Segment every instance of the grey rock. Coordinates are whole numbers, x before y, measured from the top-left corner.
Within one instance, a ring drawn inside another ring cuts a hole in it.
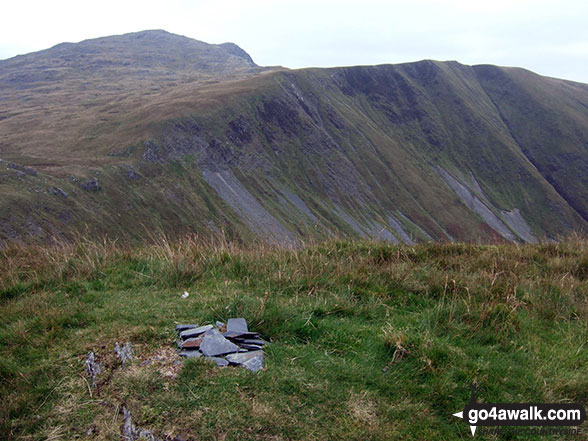
[[[264,366],[264,357],[262,352],[261,355],[248,360],[242,364],[242,366],[255,373],[262,369]]]
[[[156,141],[152,140],[144,141],[144,146],[146,150],[144,151],[143,155],[143,159],[150,162],[161,162],[160,152],[160,148]]]
[[[151,441],[162,441],[162,439],[157,437],[149,430],[138,428],[133,424],[132,419],[131,412],[124,406],[122,407],[123,413],[123,424],[121,428],[121,434],[123,439],[127,441],[136,441],[140,440]]]
[[[218,321],[216,321],[215,324],[217,328],[221,328],[225,326],[225,323]]]
[[[241,365],[246,368],[253,372],[256,372],[263,368],[264,364],[264,359],[265,355],[263,351],[254,351],[245,353],[231,354],[227,355],[226,359],[232,364]]]
[[[117,355],[121,360],[123,366],[127,364],[133,357],[134,353],[131,344],[129,343],[128,342],[121,347],[118,342],[117,343],[116,341],[114,350]]]
[[[471,210],[480,216],[487,224],[504,237],[511,241],[516,241],[517,237],[510,230],[502,221],[499,217],[495,215],[491,208],[495,208],[490,205],[490,208],[462,183],[438,165],[435,171],[440,175],[447,184]]]
[[[410,245],[414,245],[414,241],[412,239],[406,232],[403,228],[401,224],[391,215],[388,216],[388,221],[389,223],[398,234],[401,237],[402,241]]]
[[[223,332],[223,336],[232,340],[241,340],[249,338],[258,338],[259,334],[255,332],[237,332],[233,331],[229,332],[228,331],[224,333]]]
[[[96,378],[104,369],[103,365],[96,361],[95,354],[92,352],[90,352],[87,359],[86,359],[85,363],[88,373],[90,380],[91,387],[96,388]]]
[[[26,167],[20,164],[9,162],[8,161],[7,166],[12,169],[13,169],[30,176],[37,176],[37,172],[33,169],[29,167]]]
[[[48,190],[51,194],[59,196],[66,198],[68,197],[68,195],[65,191],[58,187],[53,187]]]
[[[139,175],[133,167],[129,165],[124,165],[123,167],[125,171],[125,175],[127,179],[134,180],[141,179],[141,175]]]
[[[135,439],[136,433],[136,428],[132,422],[132,418],[131,413],[124,405],[122,409],[123,411],[123,424],[121,430],[123,439],[127,440],[131,440]]]
[[[268,343],[265,340],[261,339],[245,339],[241,341],[245,344],[254,345],[264,345]]]
[[[246,321],[244,318],[230,318],[227,322],[227,332],[248,332],[248,329]]]
[[[180,324],[176,325],[176,332],[180,333],[187,330],[196,328],[199,326],[196,324]]]
[[[182,339],[186,339],[199,336],[199,335],[204,333],[214,328],[214,326],[212,325],[207,325],[196,328],[190,329],[180,332],[180,336]]]
[[[199,348],[202,341],[202,337],[196,337],[194,338],[190,338],[183,341],[181,347],[184,349],[195,348]]]
[[[367,218],[364,216],[363,218],[365,222],[364,227],[364,231],[368,234],[369,237],[374,239],[379,240],[390,242],[396,244],[398,243],[398,240],[394,234],[389,231],[386,227],[374,219]]]
[[[537,238],[533,235],[531,230],[529,226],[522,217],[518,208],[514,208],[513,210],[509,211],[501,210],[502,218],[513,231],[527,243],[537,243]]]
[[[206,360],[208,360],[215,363],[217,366],[221,367],[228,366],[229,364],[229,363],[226,359],[218,357],[206,357]]]
[[[227,339],[216,329],[211,329],[205,333],[204,337],[200,346],[200,349],[205,356],[215,356],[238,352],[239,351],[239,347]]]
[[[86,181],[85,181],[80,184],[81,188],[87,191],[96,192],[101,190],[101,187],[97,179],[98,178],[93,178]]]
[[[239,344],[240,348],[245,350],[247,351],[254,350],[252,351],[262,350],[263,348],[263,346],[259,345]]]
[[[202,354],[201,352],[197,350],[192,350],[186,349],[182,351],[181,351],[179,355],[183,357],[190,358],[199,358],[203,355]]]
[[[257,199],[248,191],[231,170],[217,170],[216,162],[226,162],[228,159],[219,159],[214,161],[214,164],[206,165],[202,170],[202,174],[204,179],[229,206],[234,209],[237,214],[251,229],[255,233],[270,242],[284,244],[292,244],[296,243],[296,239],[293,233],[288,230],[280,221],[267,211]],[[216,147],[208,150],[218,152],[220,149]]]
[[[248,361],[254,358],[259,357],[264,358],[264,351],[254,351],[252,352],[232,354],[227,355],[226,358],[230,363],[235,364],[243,364]]]

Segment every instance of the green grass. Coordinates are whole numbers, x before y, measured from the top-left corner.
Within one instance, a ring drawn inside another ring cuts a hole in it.
[[[285,250],[259,245],[245,246],[187,238],[172,244],[163,239],[156,245],[129,249],[107,242],[45,248],[14,245],[0,250],[0,438],[30,440],[119,439],[123,405],[132,411],[135,424],[160,436],[184,434],[196,440],[330,440],[441,440],[470,439],[469,427],[450,415],[462,409],[469,398],[469,383],[478,383],[480,401],[539,402],[586,401],[588,397],[588,270],[588,242],[577,240],[559,244],[482,246],[461,244],[425,244],[410,248],[371,242],[329,242],[297,250]],[[181,322],[206,323],[243,315],[253,330],[261,332],[272,343],[267,349],[266,369],[256,375],[239,368],[218,368],[199,360],[176,367],[174,324]],[[88,387],[83,360],[91,350],[106,367],[95,390]],[[137,357],[129,368],[122,369],[112,350],[116,341],[133,343]],[[179,298],[184,289],[191,293],[187,299]],[[585,432],[575,439],[588,439]]]

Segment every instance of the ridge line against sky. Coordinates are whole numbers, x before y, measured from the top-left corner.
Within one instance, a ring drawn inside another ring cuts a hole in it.
[[[360,2],[340,0],[292,0],[209,1],[169,0],[165,3],[149,0],[86,2],[78,0],[57,0],[53,1],[13,2],[3,5],[5,21],[0,29],[0,59],[48,48],[62,42],[76,42],[87,39],[151,29],[160,29],[210,43],[234,42],[250,54],[256,63],[263,66],[280,65],[291,68],[344,66],[410,62],[423,59],[456,60],[465,64],[489,64],[524,67],[539,74],[588,83],[588,2],[580,0],[545,1],[541,0],[496,0],[492,2],[453,0],[414,0],[410,2],[370,0]]]

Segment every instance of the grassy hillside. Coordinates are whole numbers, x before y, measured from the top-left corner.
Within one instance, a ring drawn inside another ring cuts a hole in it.
[[[485,242],[532,242],[588,230],[588,169],[588,85],[541,77],[525,70],[430,61],[395,65],[293,70],[257,67],[237,45],[211,45],[160,31],[149,31],[64,45],[0,62],[0,160],[0,242],[71,240],[78,234],[137,242],[145,241],[147,231],[165,231],[170,237],[191,233],[212,237],[220,231],[244,241],[259,238],[288,245],[334,237],[413,243],[423,240]]]
[[[186,238],[175,242],[160,239],[156,245],[130,248],[106,241],[100,243],[85,241],[46,248],[12,244],[0,250],[0,438],[10,440],[120,439],[123,406],[131,411],[135,425],[151,430],[158,436],[183,434],[190,440],[326,440],[443,440],[470,439],[469,428],[450,414],[462,409],[469,398],[469,383],[478,383],[480,401],[509,402],[586,402],[588,398],[588,297],[588,243],[575,238],[559,244],[513,245],[423,244],[412,247],[373,242],[332,241],[296,250]],[[186,322],[206,323],[238,316],[246,317],[252,329],[269,338],[266,369],[256,374],[237,368],[218,368],[199,360],[176,365],[174,324]],[[93,390],[88,384],[83,361],[91,350],[106,367]],[[132,342],[136,356],[130,367],[122,368],[113,351],[115,342]],[[585,427],[576,439],[588,439]],[[191,294],[186,300],[179,296],[185,289]]]

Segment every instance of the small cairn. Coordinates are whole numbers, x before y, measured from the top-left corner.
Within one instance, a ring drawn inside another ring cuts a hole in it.
[[[202,357],[220,366],[239,365],[248,369],[252,372],[256,372],[263,368],[265,355],[263,348],[267,343],[257,332],[249,332],[245,318],[229,318],[226,324],[217,321],[214,325],[210,324],[202,326],[194,324],[180,324],[175,327],[179,337],[177,343],[180,352],[180,356],[188,358],[198,358]]]

